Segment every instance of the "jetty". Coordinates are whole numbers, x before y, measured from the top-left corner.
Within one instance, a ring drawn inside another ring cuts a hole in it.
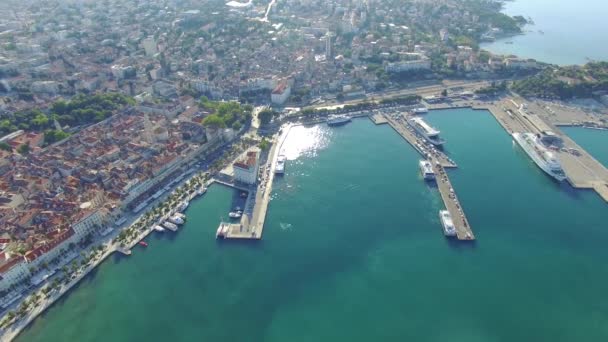
[[[475,240],[475,236],[470,225],[449,178],[446,171],[447,168],[455,168],[458,166],[444,153],[436,149],[430,150],[427,143],[422,139],[418,138],[415,133],[409,129],[403,115],[400,114],[395,117],[383,115],[388,124],[411,145],[414,149],[420,153],[422,157],[430,161],[436,176],[437,186],[445,206],[452,218],[457,234],[457,239],[466,241]]]
[[[233,223],[221,222],[218,228],[218,233],[216,237],[227,239],[247,239],[258,240],[262,238],[265,221],[269,203],[271,198],[272,186],[275,175],[275,169],[280,149],[290,130],[291,126],[287,126],[283,131],[271,148],[268,155],[266,164],[260,166],[260,172],[264,173],[262,180],[248,189],[248,196],[246,200],[244,213],[238,223]],[[241,187],[235,187],[241,190]]]

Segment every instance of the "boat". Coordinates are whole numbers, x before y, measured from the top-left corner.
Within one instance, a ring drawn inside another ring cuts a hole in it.
[[[444,232],[444,235],[449,236],[455,236],[456,234],[456,229],[454,225],[450,214],[448,210],[441,210],[439,213],[440,220],[442,224]]]
[[[182,212],[186,210],[187,209],[189,205],[189,201],[186,200],[182,202],[177,209],[178,212]]]
[[[149,245],[144,241],[140,241],[139,244],[140,245],[144,247],[146,247]]]
[[[178,228],[177,225],[174,224],[170,222],[164,221],[166,222],[162,223],[162,226],[170,230],[176,232]]]
[[[425,114],[429,112],[428,108],[424,107],[419,107],[421,108],[416,108],[412,110],[412,113],[415,114]]]
[[[240,218],[242,215],[242,211],[233,211],[229,213],[229,217],[232,218]]]
[[[542,138],[532,133],[513,133],[513,138],[531,158],[536,164],[540,168],[546,173],[556,180],[561,182],[567,179],[567,177],[560,163],[552,151],[549,150],[541,141]]]
[[[178,217],[185,221],[186,217],[186,215],[182,213],[178,213],[180,212],[176,213],[175,212],[174,217]]]
[[[438,146],[442,145],[446,142],[439,137],[440,131],[431,126],[427,123],[420,117],[408,117],[406,120],[409,125],[419,134],[426,140],[432,144]]]
[[[339,126],[344,125],[347,123],[351,122],[351,118],[350,117],[341,115],[342,116],[336,116],[332,118],[327,121],[328,126]]]
[[[425,180],[434,180],[435,178],[435,174],[432,167],[431,163],[427,160],[420,160],[419,163],[421,173],[423,176]]]
[[[157,225],[152,228],[156,231],[160,232],[164,232],[165,231],[165,227],[164,229],[161,225]]]
[[[283,155],[279,155],[277,159],[275,170],[275,174],[284,174],[285,165],[286,157]]]
[[[184,224],[184,220],[180,217],[176,215],[175,215],[168,219],[171,223],[178,225],[180,225]]]

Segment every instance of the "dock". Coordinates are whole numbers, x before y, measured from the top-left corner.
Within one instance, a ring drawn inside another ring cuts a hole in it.
[[[372,122],[376,125],[387,124],[388,122],[385,116],[379,113],[374,113],[369,116],[369,117]]]
[[[289,132],[291,126],[287,126],[272,146],[269,152],[266,164],[260,166],[260,170],[265,173],[262,177],[262,181],[248,189],[248,195],[245,206],[245,211],[238,223],[233,223],[221,222],[218,228],[226,227],[226,231],[223,237],[225,239],[240,239],[259,240],[262,238],[264,226],[272,191],[272,185],[274,180],[276,163],[283,143]]]
[[[432,150],[427,148],[428,144],[424,139],[418,138],[414,132],[409,129],[409,125],[405,121],[405,117],[400,113],[396,118],[388,117],[390,116],[383,115],[387,123],[401,136],[417,151],[421,154],[423,158],[428,159],[430,155],[435,159],[445,168],[457,168],[457,164],[452,161],[447,155],[438,149]]]
[[[457,240],[475,240],[475,237],[472,231],[471,227],[463,210],[449,178],[444,168],[436,162],[439,162],[434,159],[430,159],[431,163],[436,176],[436,183],[446,208],[449,212],[457,232]]]

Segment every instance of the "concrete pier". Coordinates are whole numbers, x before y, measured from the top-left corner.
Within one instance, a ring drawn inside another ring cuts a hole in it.
[[[447,168],[455,168],[458,166],[446,156],[444,153],[439,150],[432,151],[428,148],[428,144],[424,139],[418,138],[414,132],[409,129],[409,125],[406,123],[405,118],[401,113],[395,118],[384,115],[386,122],[400,135],[417,151],[426,159],[430,159],[429,154],[435,159],[440,162],[441,166]]]
[[[446,208],[450,214],[456,229],[458,240],[475,240],[475,237],[470,226],[463,209],[452,186],[451,182],[444,168],[440,165],[436,159],[430,159],[436,176],[436,182]]]
[[[248,197],[246,201],[244,213],[239,223],[233,223],[233,224],[222,222],[218,228],[222,227],[223,225],[227,226],[226,232],[222,235],[226,239],[249,239],[258,240],[262,238],[265,220],[271,196],[273,180],[274,180],[276,163],[283,143],[289,132],[291,126],[287,126],[272,146],[269,152],[266,164],[260,166],[260,170],[262,181],[248,189]]]

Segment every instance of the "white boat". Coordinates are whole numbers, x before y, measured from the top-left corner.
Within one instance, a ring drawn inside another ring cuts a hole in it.
[[[163,224],[162,222],[162,226],[170,230],[176,232],[178,228],[177,225],[174,224],[170,222],[166,221]]]
[[[445,141],[439,137],[440,131],[431,126],[427,123],[420,117],[408,117],[406,120],[411,127],[419,134],[429,142],[434,145],[439,146],[445,143]]]
[[[182,213],[178,213],[180,212],[176,213],[175,212],[174,217],[178,217],[185,221],[186,217],[186,215]]]
[[[431,163],[427,160],[420,160],[419,163],[420,170],[425,180],[434,180],[435,178],[435,174],[432,167]]]
[[[174,215],[174,216],[168,219],[171,223],[178,225],[180,225],[184,224],[184,220],[180,217],[176,215]]]
[[[283,155],[279,155],[277,159],[277,161],[275,169],[275,174],[284,174],[286,157]]]
[[[513,133],[513,138],[539,167],[553,178],[560,182],[566,180],[567,177],[560,163],[552,151],[551,151],[543,144],[538,136],[532,133]]]
[[[455,236],[456,234],[456,229],[454,225],[450,214],[449,211],[445,210],[440,210],[439,215],[440,219],[443,226],[444,234],[447,236]]]
[[[206,187],[202,186],[200,186],[202,187],[198,189],[196,193],[197,196],[200,196],[206,193],[207,189]]]
[[[347,116],[337,116],[328,120],[327,123],[330,126],[338,126],[343,125],[351,121],[351,118]]]
[[[242,216],[242,212],[240,211],[232,211],[234,212],[230,212],[229,215],[230,218],[240,218]]]
[[[177,209],[178,212],[182,212],[186,210],[187,209],[189,205],[189,201],[186,200],[182,202]]]
[[[417,114],[425,114],[429,112],[428,108],[424,107],[419,107],[421,108],[416,108],[412,110],[412,113]]]
[[[165,231],[165,227],[164,229],[161,225],[156,225],[155,227],[154,225],[154,230],[159,232],[163,232]]]

